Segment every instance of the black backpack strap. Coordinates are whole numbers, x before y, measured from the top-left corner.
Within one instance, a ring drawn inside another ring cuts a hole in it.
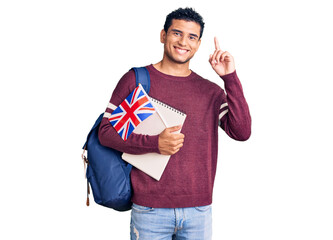
[[[140,82],[148,95],[149,94],[150,88],[150,76],[148,71],[146,67],[135,67],[131,69],[133,69],[135,73],[136,83],[136,85],[137,87]]]

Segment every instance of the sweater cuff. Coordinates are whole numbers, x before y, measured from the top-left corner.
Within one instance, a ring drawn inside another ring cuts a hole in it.
[[[150,147],[151,145],[152,147],[152,152],[155,152],[160,154],[159,147],[159,142],[158,144],[159,136],[160,135],[154,135],[152,136],[148,136],[147,140]]]
[[[224,81],[224,82],[228,83],[227,82],[235,81],[236,78],[237,80],[237,76],[236,69],[234,72],[221,76],[221,77]]]
[[[227,74],[221,77],[223,79],[226,92],[228,93],[226,94],[231,94],[235,96],[235,97],[243,95],[243,91],[241,83],[237,75],[236,70],[235,71],[229,74]]]

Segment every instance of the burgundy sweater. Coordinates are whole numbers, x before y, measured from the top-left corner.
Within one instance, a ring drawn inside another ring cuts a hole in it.
[[[164,74],[160,72],[151,65],[146,67],[150,73],[151,85],[149,95],[187,114],[186,119],[181,132],[185,135],[184,145],[176,154],[172,155],[160,180],[157,181],[136,168],[132,168],[131,177],[133,192],[132,202],[140,205],[158,208],[176,208],[208,205],[212,203],[212,195],[217,163],[218,145],[218,129],[219,125],[233,140],[246,141],[251,135],[251,119],[247,103],[244,97],[241,84],[237,76],[236,71],[222,77],[224,81],[226,93],[218,85],[203,78],[193,72],[187,77],[177,77]],[[106,118],[103,118],[99,131],[100,144],[125,152],[133,154],[141,154],[151,152],[158,152],[158,136],[151,136],[132,133],[124,142]],[[131,69],[119,81],[110,99],[110,103],[117,106],[131,93],[136,86],[134,73]],[[106,112],[114,111],[107,107]]]

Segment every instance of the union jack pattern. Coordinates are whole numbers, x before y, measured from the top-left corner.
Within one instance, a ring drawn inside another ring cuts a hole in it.
[[[138,125],[143,121],[150,116],[156,111],[151,102],[147,94],[140,83],[127,98],[113,111],[109,119],[108,119],[111,124],[122,138],[125,142],[129,136]]]

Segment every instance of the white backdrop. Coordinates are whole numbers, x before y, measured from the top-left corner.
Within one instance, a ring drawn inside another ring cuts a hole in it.
[[[159,40],[159,34],[167,14],[178,7],[194,7],[204,18],[206,26],[199,51],[191,62],[191,69],[223,87],[223,82],[213,71],[208,62],[209,54],[214,51],[213,37],[218,36],[222,49],[230,52],[235,58],[237,71],[249,105],[253,121],[251,138],[246,142],[237,142],[230,139],[220,130],[218,169],[215,184],[213,208],[213,239],[236,240],[252,239],[261,240],[296,240],[333,240],[333,203],[332,104],[331,83],[333,76],[331,69],[333,49],[332,24],[333,20],[328,0],[304,1],[291,0],[272,1],[256,0],[183,1],[179,0],[157,1],[79,1],[69,0],[47,1],[37,0],[25,1],[5,0],[0,2],[0,79],[1,129],[0,202],[1,233],[7,239],[129,239],[129,212],[121,213],[93,204],[88,209],[85,205],[86,183],[83,176],[83,166],[80,156],[85,137],[99,114],[104,111],[115,85],[121,76],[132,67],[158,62],[162,57],[163,47]]]

